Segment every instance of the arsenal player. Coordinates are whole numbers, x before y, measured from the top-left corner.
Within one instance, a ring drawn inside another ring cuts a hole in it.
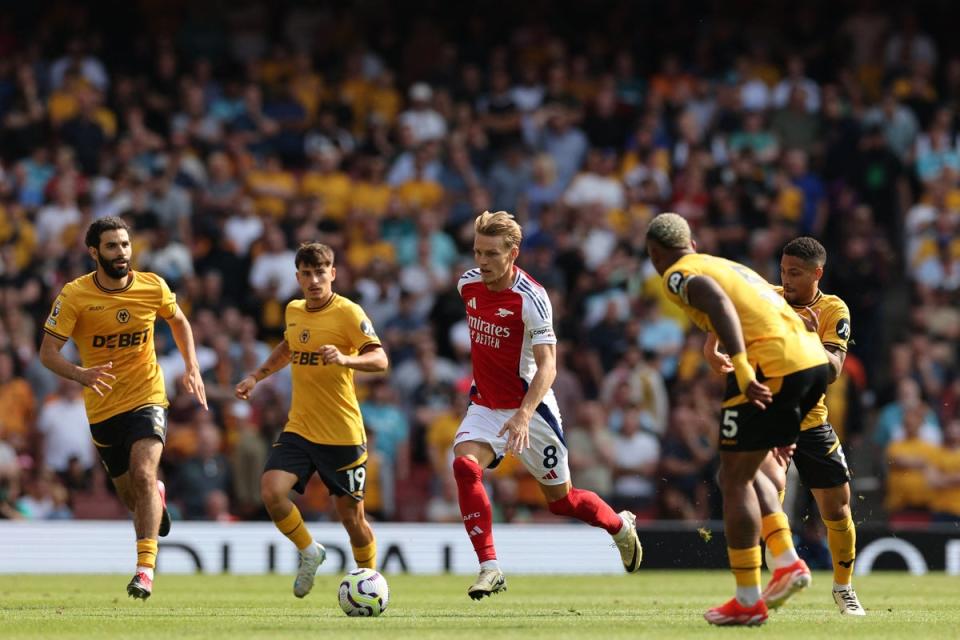
[[[544,288],[516,265],[523,230],[509,213],[503,211],[482,213],[475,221],[474,253],[478,267],[463,274],[457,286],[465,303],[471,338],[471,356],[474,379],[470,394],[471,404],[456,434],[453,467],[464,524],[480,562],[480,575],[467,594],[475,600],[506,589],[505,577],[499,567],[493,541],[491,504],[482,483],[483,469],[496,467],[507,451],[519,457],[528,471],[538,480],[551,512],[559,516],[572,517],[606,530],[614,539],[626,571],[637,571],[643,555],[632,512],[624,511],[619,514],[594,493],[572,487],[559,409],[551,387],[556,375],[556,339],[553,328],[551,303]]]

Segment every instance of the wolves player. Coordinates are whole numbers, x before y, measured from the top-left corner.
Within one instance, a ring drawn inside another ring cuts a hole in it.
[[[206,409],[205,393],[189,323],[164,280],[155,274],[130,270],[131,248],[128,225],[119,218],[105,217],[90,224],[85,239],[89,254],[96,263],[96,271],[67,283],[59,294],[48,317],[40,353],[41,362],[54,373],[85,385],[84,400],[94,443],[123,503],[133,513],[138,561],[135,573],[126,590],[131,597],[145,599],[151,596],[158,545],[157,536],[166,536],[171,523],[164,504],[163,487],[157,480],[157,470],[167,431],[166,409],[168,405],[163,376],[155,354],[153,328],[158,314],[168,322],[185,365],[184,385]],[[75,341],[83,365],[77,367],[63,356],[60,350],[70,337]]]
[[[478,267],[464,273],[457,284],[466,309],[471,338],[471,357],[474,381],[470,394],[471,404],[455,436],[453,467],[464,525],[478,556],[481,572],[467,592],[475,600],[506,589],[505,578],[499,567],[493,541],[491,505],[482,482],[483,469],[495,467],[507,451],[518,455],[527,469],[537,480],[553,514],[576,518],[612,534],[626,571],[635,572],[643,557],[633,514],[625,510],[618,514],[597,495],[571,486],[567,452],[556,402],[551,387],[556,375],[556,338],[553,331],[551,305],[545,289],[515,265],[522,236],[521,228],[509,213],[502,212],[485,212],[475,220],[474,252]]]
[[[855,555],[856,534],[850,508],[849,470],[837,435],[828,421],[825,399],[821,397],[818,403],[803,420],[793,459],[804,484],[811,489],[828,533],[828,542],[834,566],[833,597],[842,615],[867,615],[851,585]],[[826,260],[826,250],[816,239],[800,236],[784,246],[780,270],[783,286],[775,288],[819,336],[831,366],[829,381],[834,382],[842,369],[851,332],[849,307],[839,297],[825,294],[818,288]],[[790,456],[771,456],[762,464],[762,470],[776,485],[782,499],[786,483],[785,473]],[[711,333],[703,350],[715,371],[724,372],[729,365],[727,357],[716,350],[716,339]]]
[[[723,497],[724,524],[730,562],[737,584],[736,597],[704,614],[709,623],[724,625],[753,625],[765,622],[768,607],[775,608],[812,581],[809,570],[793,548],[792,535],[772,481],[757,472],[771,449],[796,443],[802,418],[814,407],[826,388],[829,369],[825,352],[819,342],[771,285],[747,267],[727,260],[696,253],[687,222],[678,214],[666,213],[655,216],[647,232],[647,247],[653,265],[662,276],[666,297],[682,308],[699,328],[716,333],[730,355],[732,370],[728,376],[720,429],[720,484]],[[760,586],[760,533],[774,554],[775,570],[770,583],[761,595]]]
[[[384,372],[389,362],[370,321],[360,306],[334,293],[331,287],[336,275],[332,248],[315,242],[301,245],[295,256],[296,277],[305,298],[288,303],[285,313],[285,336],[259,369],[242,379],[234,392],[239,399],[247,399],[257,383],[290,363],[292,367],[292,400],[287,424],[272,448],[261,481],[261,496],[274,524],[300,551],[300,564],[293,590],[296,597],[303,598],[313,587],[316,571],[325,558],[325,548],[313,539],[296,505],[288,498],[292,488],[302,494],[315,471],[335,498],[335,507],[351,541],[353,556],[359,568],[376,568],[376,544],[373,532],[365,517],[363,501],[367,458],[366,438],[354,384],[354,371]]]

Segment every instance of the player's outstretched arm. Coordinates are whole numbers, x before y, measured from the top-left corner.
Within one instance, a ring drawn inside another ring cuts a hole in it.
[[[111,383],[117,377],[108,371],[112,368],[112,362],[87,368],[77,366],[65,358],[60,351],[66,342],[45,332],[39,354],[42,365],[63,378],[75,381],[91,389],[99,395],[103,396],[112,389]]]
[[[202,406],[207,410],[207,403],[204,384],[202,378],[196,353],[192,330],[189,322],[182,310],[177,305],[175,314],[166,320],[170,326],[176,344],[184,362],[186,371],[183,377],[183,383],[188,392],[196,396]]]
[[[240,381],[235,389],[235,396],[239,399],[248,400],[250,395],[257,383],[261,381],[273,373],[280,370],[290,362],[291,354],[288,343],[284,340],[278,344],[260,367],[256,371],[249,374]]]
[[[697,276],[690,279],[687,285],[687,292],[689,304],[708,315],[718,338],[730,357],[739,388],[751,402],[763,409],[772,402],[772,393],[769,388],[757,381],[755,372],[748,362],[742,330],[735,306],[726,293],[713,279],[707,276]]]

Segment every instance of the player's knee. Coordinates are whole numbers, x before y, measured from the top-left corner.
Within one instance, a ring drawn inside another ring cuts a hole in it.
[[[264,504],[268,507],[281,501],[288,495],[289,489],[283,488],[266,476],[261,478],[261,498]]]
[[[823,507],[819,507],[822,517],[827,520],[836,521],[843,520],[850,516],[851,512],[847,501],[841,499],[829,500],[824,501]]]
[[[155,470],[152,469],[145,465],[141,465],[129,469],[130,478],[130,482],[135,492],[140,493],[147,491],[155,491],[157,478]]]
[[[453,470],[455,478],[459,481],[473,481],[479,479],[482,475],[482,470],[476,460],[471,456],[457,456],[453,462]]]

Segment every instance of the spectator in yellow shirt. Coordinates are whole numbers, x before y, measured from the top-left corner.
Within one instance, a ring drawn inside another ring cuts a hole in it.
[[[905,437],[888,445],[886,456],[889,469],[886,491],[886,508],[891,520],[911,519],[911,512],[928,512],[931,506],[932,492],[927,477],[929,471],[941,453],[938,447],[922,439],[920,434],[927,408],[922,402],[905,409],[904,418]]]
[[[946,424],[944,431],[944,443],[937,456],[929,474],[928,478],[933,494],[931,505],[934,516],[934,521],[941,522],[960,524],[960,418],[955,418]]]
[[[260,166],[250,171],[246,177],[246,186],[254,200],[257,213],[261,215],[268,215],[276,219],[283,217],[286,213],[288,205],[297,192],[297,185],[295,176],[283,168],[279,156],[272,154],[266,157]]]
[[[350,204],[352,181],[348,175],[340,170],[341,154],[333,144],[325,143],[317,146],[309,151],[310,165],[300,181],[300,194],[306,197],[319,197],[323,203],[326,217],[342,223],[346,217]]]

